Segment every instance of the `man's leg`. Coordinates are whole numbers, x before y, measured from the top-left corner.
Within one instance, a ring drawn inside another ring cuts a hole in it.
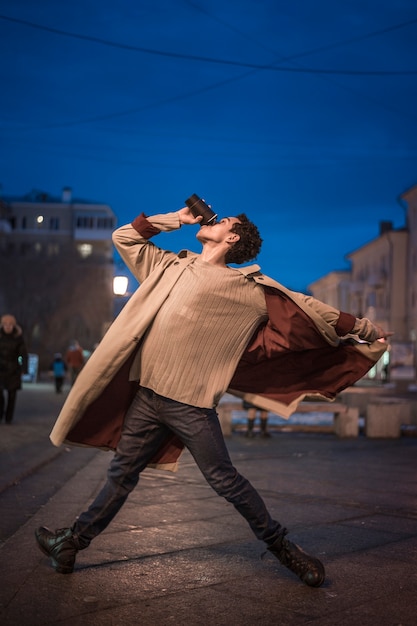
[[[80,515],[71,528],[61,529],[55,533],[44,527],[39,527],[35,533],[39,548],[52,559],[53,567],[60,573],[72,573],[76,552],[87,547],[93,538],[105,529],[118,512],[138,482],[140,474],[154,455],[168,434],[168,429],[158,422],[157,415],[152,402],[152,398],[146,390],[139,389],[127,413],[118,447],[109,467],[105,484],[89,508]]]
[[[88,510],[81,514],[74,525],[74,531],[80,539],[82,544],[87,544],[107,526],[125,502],[129,494],[137,484],[141,473],[169,434],[168,428],[158,422],[158,416],[153,403],[152,398],[147,389],[140,389],[136,395],[126,416],[120,440],[114,457],[109,466],[106,483]]]
[[[324,568],[320,561],[302,551],[298,546],[285,538],[287,531],[280,523],[272,519],[261,496],[248,480],[238,472],[232,464],[215,410],[201,409],[159,397],[159,417],[183,442],[189,450],[207,481],[216,492],[234,505],[238,512],[246,519],[257,538],[266,542],[268,548],[283,564],[294,572],[309,586],[320,586],[324,581]]]
[[[159,411],[160,419],[180,438],[191,453],[204,476],[212,488],[221,496],[233,504],[249,524],[257,538],[263,540],[269,544],[285,534],[285,529],[276,521],[272,519],[261,497],[249,481],[236,470],[231,461],[221,430],[217,415],[214,409],[202,409],[159,397],[161,405]]]

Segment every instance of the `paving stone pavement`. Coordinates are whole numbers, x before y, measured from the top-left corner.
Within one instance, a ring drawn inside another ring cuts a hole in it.
[[[142,475],[140,483],[111,525],[85,550],[79,553],[73,575],[58,575],[35,544],[34,529],[41,524],[55,529],[70,525],[102,486],[111,453],[99,452],[89,456],[85,467],[73,476],[1,546],[0,623],[4,626],[39,626],[43,625],[100,626],[190,626],[315,625],[322,626],[415,626],[417,619],[417,438],[381,439],[338,439],[333,434],[277,433],[269,439],[248,439],[236,433],[226,441],[235,465],[259,490],[274,517],[290,530],[289,538],[323,561],[327,575],[325,584],[317,589],[305,586],[256,540],[246,523],[228,502],[217,496],[205,482],[187,451],[176,474],[148,469]]]

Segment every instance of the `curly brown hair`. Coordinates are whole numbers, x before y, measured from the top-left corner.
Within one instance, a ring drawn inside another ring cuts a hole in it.
[[[229,248],[225,259],[226,263],[230,263],[241,264],[249,261],[255,259],[261,249],[262,241],[257,226],[252,222],[248,218],[243,212],[235,217],[240,221],[234,223],[231,229],[231,231],[239,235],[240,239]]]

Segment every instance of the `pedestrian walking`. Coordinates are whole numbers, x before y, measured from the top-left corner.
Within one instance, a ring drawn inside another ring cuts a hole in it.
[[[17,323],[16,318],[10,314],[6,314],[1,317],[0,324],[0,421],[5,417],[6,424],[11,424],[14,416],[17,392],[22,386],[22,374],[27,373],[28,363],[28,355],[21,328]]]
[[[63,358],[61,353],[56,353],[50,367],[54,378],[55,390],[57,394],[62,393],[65,376],[68,369],[66,363]]]
[[[81,371],[85,363],[85,360],[82,348],[77,340],[74,340],[69,347],[66,353],[65,360],[67,365],[69,369],[70,375],[71,385],[73,385],[77,377]]]

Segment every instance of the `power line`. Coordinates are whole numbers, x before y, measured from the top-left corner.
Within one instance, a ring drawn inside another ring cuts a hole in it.
[[[162,106],[207,92],[243,79],[261,70],[261,68],[255,67],[237,76],[228,78],[185,94],[181,94],[164,99],[160,101],[121,111],[100,115],[96,115],[86,118],[26,128],[22,128],[21,131],[30,130],[49,129],[69,127],[103,121],[134,114],[160,106]],[[344,45],[372,37],[413,24],[417,21],[417,19],[382,29],[337,43],[324,46],[320,48],[285,56],[275,62],[292,61],[302,56]],[[0,19],[6,19],[31,25],[35,28],[39,28],[49,30],[56,33],[56,29],[39,26],[20,20],[3,16],[0,15]],[[227,23],[204,11],[203,12],[236,32],[242,33]],[[391,107],[385,107],[389,112],[404,116],[404,114]],[[359,94],[354,90],[344,85],[338,85],[356,95],[364,96],[363,94]],[[95,40],[87,36],[81,36],[65,33],[63,33],[73,37]],[[247,37],[262,47],[272,53],[274,51],[257,42],[253,38]],[[124,45],[100,40],[105,45],[113,45],[118,47]],[[381,101],[376,101],[366,96],[370,102],[381,105]],[[322,78],[332,81],[332,77],[322,75]],[[308,71],[308,68],[302,67],[303,70]],[[413,120],[416,119],[412,116],[408,116]],[[135,49],[135,47],[129,46],[129,48]],[[188,2],[193,6],[193,2]]]
[[[184,0],[188,5],[234,32],[254,43],[261,48],[280,57],[272,64],[274,65],[288,61],[294,63],[299,67],[304,67],[297,60],[297,59],[314,54],[328,51],[375,37],[397,30],[404,28],[417,22],[417,18],[403,22],[361,35],[353,37],[334,43],[288,55],[277,54],[277,51],[261,42],[222,19],[213,13],[196,4],[191,0]],[[343,83],[341,83],[331,76],[321,74],[320,78],[370,102],[370,103],[375,104],[391,113],[404,117],[403,113],[392,107],[382,104],[381,101],[374,98]],[[231,82],[248,76],[255,73],[260,70],[254,69],[230,80]],[[412,115],[405,115],[413,121],[416,121],[416,117]]]
[[[175,163],[168,155],[164,160],[160,160],[159,153],[152,155],[142,150],[123,147],[116,150],[110,146],[89,146],[90,153],[85,147],[75,144],[71,146],[65,146],[65,150],[59,145],[45,143],[41,145],[37,142],[36,147],[37,153],[65,159],[102,163],[110,163],[120,166],[131,166],[152,169],[168,168],[173,169],[194,169],[199,166],[187,159],[190,153],[186,151],[176,156]],[[327,163],[355,163],[369,160],[369,153],[361,153],[354,151],[347,153],[335,151],[332,146],[328,146],[325,152],[319,155],[294,152],[275,154],[274,158],[268,157],[259,163],[252,163],[253,154],[248,146],[249,152],[230,153],[226,152],[217,155],[209,169],[216,170],[258,169],[262,171],[285,167],[291,169]],[[415,152],[399,154],[397,150],[385,152],[377,146],[373,146],[373,162],[391,161],[394,157],[397,161],[408,162],[417,162],[417,156]],[[9,144],[18,148],[18,142],[14,141]],[[303,146],[296,146],[296,150],[304,150]],[[235,163],[236,158],[240,159],[239,163]],[[221,141],[228,142],[231,140],[227,139]],[[227,164],[221,159],[226,158]],[[23,145],[28,145],[27,140]]]
[[[394,31],[398,30],[417,23],[417,18],[411,20],[383,28],[366,34],[353,37],[337,42],[321,46],[321,47],[308,50],[286,56],[281,56],[280,62],[291,60],[331,50],[362,41]],[[196,4],[190,0],[186,0],[187,4],[228,28],[238,34],[255,43],[262,48],[276,55],[276,51],[263,43],[258,41],[217,16]]]
[[[169,104],[204,93],[230,83],[235,80],[239,80],[248,74],[254,71],[253,70],[237,77],[225,79],[210,85],[184,93],[138,107],[131,109],[75,120],[65,122],[61,122],[34,127],[18,129],[23,131],[30,130],[46,130],[56,128],[60,128],[73,126],[81,124],[87,124],[135,114],[150,109]]]
[[[26,26],[58,35],[99,44],[135,52],[139,52],[154,55],[180,59],[233,66],[259,70],[295,73],[349,75],[380,76],[411,75],[417,74],[417,70],[338,70],[302,67],[287,67],[268,64],[261,64],[251,63],[193,55],[158,50],[111,41],[88,35],[84,35],[42,25],[12,17],[0,15],[0,19],[11,22],[21,24]],[[384,31],[392,30],[417,22],[417,18],[404,24],[391,27]],[[311,52],[303,54],[311,54]]]

